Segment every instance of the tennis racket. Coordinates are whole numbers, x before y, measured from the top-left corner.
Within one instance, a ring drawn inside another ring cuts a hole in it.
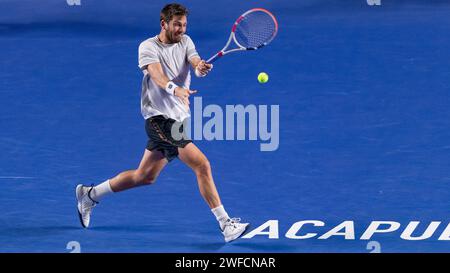
[[[254,8],[241,15],[235,22],[232,27],[231,33],[227,42],[223,49],[207,60],[207,63],[212,63],[221,57],[229,53],[233,52],[249,50],[256,50],[270,43],[276,36],[278,29],[278,24],[275,16],[266,9],[258,8]],[[233,41],[236,47],[230,47],[232,41]]]

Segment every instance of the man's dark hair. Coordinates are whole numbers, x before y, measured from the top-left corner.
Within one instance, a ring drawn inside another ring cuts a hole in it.
[[[164,20],[167,24],[171,19],[172,21],[173,16],[183,16],[183,15],[187,16],[188,15],[188,11],[187,8],[180,4],[174,3],[170,3],[172,4],[168,4],[162,8],[160,15],[160,20]]]

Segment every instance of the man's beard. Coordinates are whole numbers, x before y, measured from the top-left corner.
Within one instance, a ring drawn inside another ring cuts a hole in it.
[[[166,31],[166,36],[167,40],[171,43],[177,43],[181,41],[182,35],[182,34],[178,36],[175,36],[175,34],[167,32]]]

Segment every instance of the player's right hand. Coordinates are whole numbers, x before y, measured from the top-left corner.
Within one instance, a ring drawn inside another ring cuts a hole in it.
[[[176,87],[175,92],[174,90],[174,95],[178,97],[182,100],[185,105],[189,105],[189,99],[190,95],[195,93],[198,91],[194,90],[191,90],[179,87]]]
[[[198,64],[196,69],[201,76],[205,76],[212,70],[213,66],[212,64],[208,63],[207,64],[205,60],[201,60]]]

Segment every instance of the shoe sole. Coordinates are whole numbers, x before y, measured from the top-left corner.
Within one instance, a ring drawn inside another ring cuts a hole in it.
[[[231,237],[225,238],[225,242],[227,242],[227,243],[235,240],[242,236],[248,229],[250,225],[251,224],[247,224],[242,232],[235,235]]]
[[[81,224],[83,228],[87,228],[87,226],[85,226],[83,222],[82,215],[79,210],[78,203],[79,205],[79,200],[81,197],[79,193],[81,189],[84,186],[80,184],[78,186],[77,184],[76,191],[77,207],[77,211],[80,223]]]

